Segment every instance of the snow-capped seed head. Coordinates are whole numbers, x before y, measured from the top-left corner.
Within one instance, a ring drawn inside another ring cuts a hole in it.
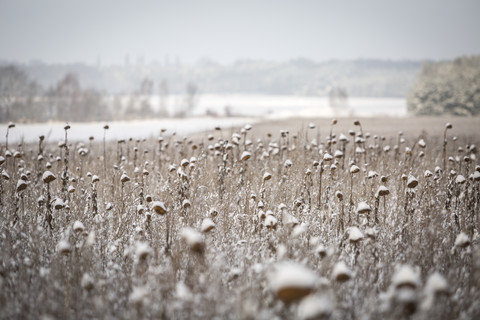
[[[297,218],[285,211],[283,211],[282,217],[282,221],[283,225],[287,226],[288,228],[292,228],[299,224],[299,222]]]
[[[347,142],[348,141],[348,137],[344,134],[342,132],[339,136],[338,140],[343,142]]]
[[[45,171],[42,176],[42,181],[43,179],[44,183],[48,183],[47,184],[55,180],[56,180],[56,176],[53,173],[49,171]]]
[[[364,239],[364,235],[363,234],[358,227],[351,227],[348,231],[348,240],[352,243],[356,243]]]
[[[323,156],[323,160],[327,162],[330,161],[334,160],[333,159],[333,156],[328,153],[325,153]]]
[[[164,203],[160,201],[153,201],[152,204],[152,209],[158,214],[163,215],[167,213],[167,211],[166,207]]]
[[[152,252],[152,250],[147,242],[137,242],[135,246],[135,255],[138,260],[138,261],[142,261],[146,259]]]
[[[336,150],[334,154],[334,157],[337,158],[342,158],[344,155],[342,151],[338,150]]]
[[[311,129],[315,129],[316,127],[314,123],[309,123],[309,128]]]
[[[375,228],[367,228],[365,232],[368,238],[373,239],[373,240],[376,239],[377,235],[377,230],[376,232]]]
[[[2,156],[0,156],[0,165],[1,165],[5,162],[5,158]]]
[[[298,319],[304,320],[321,319],[329,319],[334,309],[333,303],[327,294],[322,294],[318,293],[316,294],[310,295],[304,298],[299,304],[297,313]]]
[[[289,262],[283,262],[275,265],[270,273],[267,274],[270,288],[274,293],[276,298],[284,302],[288,303],[300,300],[312,292],[315,288],[316,283],[319,277],[311,270],[302,265]]]
[[[203,253],[205,245],[204,242],[202,235],[198,232],[193,229],[189,228],[183,228],[180,232],[181,239],[185,242],[191,251],[197,253]]]
[[[266,214],[261,208],[258,213],[258,217],[261,221],[265,220],[266,216]]]
[[[357,212],[359,214],[366,214],[371,211],[371,209],[369,205],[365,202],[360,202],[357,207],[356,213]]]
[[[143,205],[139,204],[138,206],[137,204],[136,212],[137,210],[137,214],[143,214],[145,210],[145,207]]]
[[[8,129],[13,128],[15,127],[15,123],[11,122],[9,122],[8,127]]]
[[[244,151],[241,156],[241,160],[244,161],[248,160],[249,158],[250,160],[251,154],[251,153],[247,151]]]
[[[336,190],[335,195],[339,201],[343,201],[344,196],[342,192],[341,191],[337,191]]]
[[[126,182],[130,181],[130,177],[124,172],[121,176],[120,180],[122,183],[126,183]]]
[[[38,205],[41,206],[45,204],[45,199],[43,195],[42,195],[38,197],[37,202]]]
[[[57,210],[63,209],[65,206],[65,204],[61,198],[56,198],[55,202],[54,203],[54,208]]]
[[[424,139],[420,139],[418,142],[419,147],[424,148],[426,147],[426,143],[425,143]]]
[[[315,248],[314,252],[322,258],[326,257],[328,253],[326,247],[322,244],[318,244]]]
[[[72,250],[70,243],[66,240],[60,240],[57,245],[57,252],[58,252],[63,255],[68,255]]]
[[[95,183],[100,181],[99,176],[95,175],[93,175],[92,178],[92,183]]]
[[[248,131],[252,129],[252,125],[247,123],[246,125],[245,123],[244,129]]]
[[[288,168],[292,166],[293,164],[291,160],[289,159],[287,159],[284,164],[285,167]]]
[[[210,218],[206,218],[202,221],[201,228],[201,232],[206,233],[212,230],[216,227],[215,223]]]
[[[185,199],[184,201],[183,199],[182,206],[185,210],[186,209],[191,207],[191,203],[188,199]]]
[[[382,185],[378,187],[378,189],[375,196],[377,198],[381,196],[385,196],[389,194],[390,192],[388,188]]]
[[[333,279],[337,281],[342,282],[349,280],[352,276],[350,269],[347,266],[343,261],[340,261],[335,264],[332,275]]]
[[[431,171],[427,170],[424,172],[424,177],[429,178],[427,177],[432,177],[433,175],[433,173]]]
[[[107,124],[105,124],[103,128],[106,130],[108,130],[109,129],[109,125]]]
[[[81,279],[81,281],[80,283],[82,288],[88,291],[90,291],[94,288],[95,284],[94,280],[93,279],[88,273],[84,273]]]
[[[418,184],[418,180],[413,176],[411,174],[408,178],[407,185],[407,187],[411,189],[415,188]]]
[[[469,238],[468,235],[463,232],[461,232],[461,233],[457,235],[455,242],[455,247],[464,248],[465,248],[471,244],[469,243],[471,243]]]
[[[445,128],[448,129],[452,129],[453,127],[451,123],[446,123]]]
[[[184,167],[188,166],[190,162],[186,159],[182,159],[184,160],[181,160],[181,166]]]
[[[277,219],[272,215],[267,215],[264,222],[265,227],[266,227],[270,229],[275,229],[277,225]]]
[[[479,171],[475,171],[472,175],[472,179],[475,181],[480,181],[480,173]]]
[[[82,222],[78,220],[74,222],[73,227],[73,231],[76,232],[82,232],[86,229],[85,228]]]
[[[407,287],[407,288],[416,289],[420,287],[421,283],[419,275],[411,266],[407,265],[400,265],[397,269],[392,279],[392,283],[393,287],[397,289]]]
[[[361,170],[360,169],[358,166],[354,165],[353,164],[350,168],[350,173],[357,173]]]
[[[455,184],[464,184],[466,181],[465,177],[462,175],[458,175],[456,178],[455,182],[457,183]]]
[[[16,190],[17,194],[18,193],[26,189],[27,188],[27,184],[24,180],[20,179],[19,179],[17,183]]]
[[[373,177],[377,177],[380,175],[375,171],[369,171],[367,175],[367,178],[370,179],[375,178]]]
[[[264,208],[264,204],[262,200],[261,199],[258,203],[257,207],[260,209],[263,209]]]
[[[426,295],[447,294],[448,294],[448,285],[446,280],[440,273],[436,272],[435,272],[429,276],[426,283],[424,290]]]
[[[263,174],[263,181],[267,181],[271,179],[272,178],[272,174],[268,172],[265,172],[264,176]]]

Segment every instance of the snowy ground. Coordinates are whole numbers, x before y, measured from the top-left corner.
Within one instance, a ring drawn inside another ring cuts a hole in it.
[[[340,114],[335,112],[329,107],[327,97],[317,97],[239,94],[225,94],[221,95],[205,94],[198,97],[198,104],[193,113],[193,117],[185,119],[161,119],[123,122],[109,122],[110,128],[107,133],[107,139],[137,138],[144,137],[158,136],[162,127],[172,134],[184,135],[213,129],[215,125],[226,129],[262,120],[285,120],[293,117],[309,119],[314,118],[329,118],[343,116],[368,117],[380,116],[387,117],[406,117],[406,103],[404,99],[398,98],[350,98],[348,103],[349,107]],[[22,140],[29,142],[36,141],[40,135],[44,135],[50,141],[64,140],[64,123],[53,122],[51,123],[29,124],[17,124],[15,128],[10,131],[9,142],[18,142]],[[86,141],[92,135],[96,139],[103,139],[104,132],[103,128],[104,124],[100,122],[84,123],[70,123],[69,139]],[[0,126],[0,143],[5,144],[6,123]],[[179,103],[182,97],[170,96],[168,105],[172,107]],[[238,117],[224,118],[226,105],[230,108],[231,113]],[[151,102],[153,107],[158,106],[157,97],[154,97]],[[204,117],[208,110],[217,117]]]

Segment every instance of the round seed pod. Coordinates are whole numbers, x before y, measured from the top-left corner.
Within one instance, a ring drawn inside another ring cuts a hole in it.
[[[356,213],[357,212],[359,214],[366,214],[371,211],[371,209],[369,205],[365,202],[360,202],[357,207]]]
[[[408,178],[407,185],[407,187],[411,189],[415,188],[418,184],[418,180],[413,176],[411,174]]]
[[[340,261],[335,264],[332,274],[333,279],[340,282],[344,282],[349,280],[352,276],[350,269],[347,266],[344,261]]]
[[[163,215],[167,213],[167,211],[166,207],[164,203],[160,201],[156,201],[152,202],[152,209],[158,214]]]
[[[296,302],[300,300],[314,291],[318,276],[311,270],[299,264],[288,262],[284,262],[275,265],[271,273],[267,274],[270,287],[276,298],[286,303]]]
[[[16,190],[17,194],[18,193],[26,189],[27,188],[27,184],[24,180],[20,179],[19,179],[17,183]]]
[[[42,181],[43,179],[44,183],[48,183],[47,184],[55,180],[56,180],[56,176],[53,173],[49,171],[45,171],[42,176]]]

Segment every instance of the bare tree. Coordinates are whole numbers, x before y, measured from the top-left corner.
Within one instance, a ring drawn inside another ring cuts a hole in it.
[[[0,66],[0,122],[4,122],[14,120],[12,117],[12,109],[14,105],[19,105],[19,102],[26,93],[28,86],[28,78],[24,71],[13,65],[7,65],[5,66]]]

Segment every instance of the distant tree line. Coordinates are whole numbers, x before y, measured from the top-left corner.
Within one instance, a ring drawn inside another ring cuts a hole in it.
[[[151,98],[154,92],[154,81],[147,77],[142,79],[138,88],[126,94],[120,95],[111,95],[93,88],[85,88],[81,86],[78,76],[74,73],[68,72],[55,84],[45,89],[37,82],[31,79],[24,70],[14,65],[0,65],[0,123],[9,121],[20,122],[42,122],[51,120],[62,121],[93,121],[128,120],[152,117],[165,117],[170,116],[183,117],[189,115],[197,103],[198,86],[190,82],[187,83],[183,101],[177,104],[173,113],[169,114],[167,107],[168,85],[166,81],[160,81],[159,88],[160,106],[152,107]]]
[[[413,114],[420,115],[441,115],[445,114],[465,116],[480,115],[480,56],[472,56],[458,58],[453,61],[429,63],[424,64],[416,81],[407,98],[408,111]]]
[[[184,95],[187,82],[198,84],[202,88],[202,92],[213,93],[242,93],[313,96],[328,96],[327,86],[344,86],[351,97],[405,97],[422,65],[422,61],[395,61],[371,59],[343,61],[333,61],[318,62],[302,58],[280,62],[246,59],[229,64],[220,64],[212,60],[204,59],[192,64],[186,64],[166,62],[156,62],[106,66],[82,64],[47,64],[35,62],[18,66],[44,87],[54,86],[66,73],[73,72],[80,78],[84,87],[95,88],[110,95],[123,95],[130,94],[133,88],[137,88],[146,76],[155,81],[153,92],[158,95],[161,91],[158,85],[162,81],[167,84],[169,93],[173,95]]]

